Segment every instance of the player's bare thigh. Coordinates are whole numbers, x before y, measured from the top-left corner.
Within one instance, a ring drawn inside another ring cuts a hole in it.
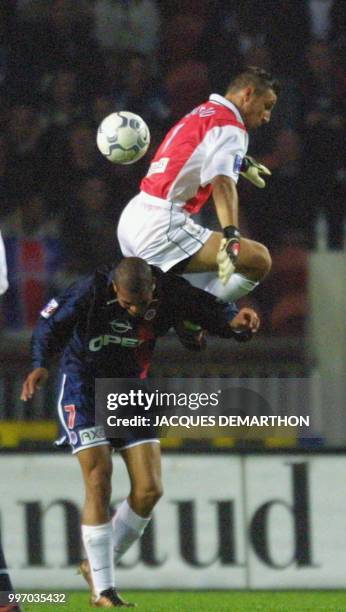
[[[246,238],[240,238],[240,250],[235,271],[245,274],[249,278],[256,281],[261,279],[270,271],[271,263],[270,255],[266,247],[260,243]],[[186,268],[185,272],[208,272],[217,270],[217,263],[216,258],[223,236],[221,232],[213,232],[209,238],[204,244],[191,258]]]
[[[131,507],[139,514],[145,515],[146,509],[152,507],[162,495],[161,464],[161,453],[160,444],[156,442],[149,442],[141,444],[122,450],[121,454],[125,462],[131,483],[130,502]]]

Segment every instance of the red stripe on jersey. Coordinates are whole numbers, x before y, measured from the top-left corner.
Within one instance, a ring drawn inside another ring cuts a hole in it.
[[[159,147],[151,163],[160,162],[160,160],[167,160],[167,165],[164,164],[164,171],[153,172],[148,174],[142,181],[140,187],[142,191],[162,199],[166,199],[179,174],[196,149],[204,139],[208,131],[216,127],[234,126],[246,131],[245,127],[237,118],[234,112],[227,107],[210,101],[208,101],[195,109],[189,114],[184,117],[169,131]],[[211,184],[197,189],[195,194],[184,206],[185,210],[196,212],[202,207],[211,194]]]
[[[187,201],[183,208],[183,209],[189,213],[197,214],[210,197],[212,193],[212,183],[207,185],[199,188],[197,192],[196,196]]]
[[[138,338],[144,342],[135,348],[135,354],[137,362],[141,370],[139,377],[141,379],[147,378],[149,368],[151,364],[151,360],[154,348],[155,342],[155,336],[152,323],[147,321],[143,321],[140,325],[137,331]]]

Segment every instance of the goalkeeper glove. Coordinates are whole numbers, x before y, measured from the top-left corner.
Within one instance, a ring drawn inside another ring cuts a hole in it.
[[[271,171],[263,165],[258,163],[253,158],[249,156],[245,156],[243,159],[242,164],[240,171],[241,175],[252,183],[259,188],[264,188],[266,184],[264,180],[260,175],[271,175]]]
[[[234,226],[228,226],[223,229],[224,237],[221,242],[217,256],[218,271],[218,275],[222,283],[226,284],[234,271],[240,247],[240,234],[238,229]]]

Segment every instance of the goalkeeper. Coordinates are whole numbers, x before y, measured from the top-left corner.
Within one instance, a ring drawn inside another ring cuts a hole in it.
[[[209,99],[180,120],[168,133],[159,147],[140,186],[140,192],[127,205],[123,211],[118,226],[118,238],[124,256],[138,256],[166,271],[170,270],[180,273],[212,272],[212,276],[206,285],[200,287],[227,301],[237,300],[254,289],[270,270],[271,258],[267,248],[261,244],[242,237],[238,223],[238,205],[237,182],[240,174],[260,188],[265,186],[265,177],[271,172],[246,155],[248,146],[248,130],[255,129],[270,121],[272,110],[277,100],[279,85],[268,72],[256,67],[248,67],[232,80],[224,96],[213,94]],[[212,195],[221,231],[214,232],[194,222],[190,216],[198,213],[208,200]]]

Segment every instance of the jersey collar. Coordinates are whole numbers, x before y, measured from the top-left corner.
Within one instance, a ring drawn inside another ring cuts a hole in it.
[[[237,107],[230,101],[224,97],[218,94],[211,94],[209,98],[210,101],[213,102],[220,104],[226,107],[232,111],[236,116],[239,122],[244,125],[244,122],[242,117]]]

